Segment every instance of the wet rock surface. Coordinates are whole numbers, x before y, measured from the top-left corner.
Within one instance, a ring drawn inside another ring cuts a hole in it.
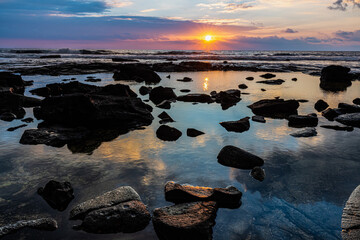
[[[342,238],[345,240],[351,240],[360,239],[360,185],[354,189],[354,190],[347,201],[343,210],[341,226],[343,231],[342,232]]]
[[[250,129],[250,124],[249,120],[250,118],[248,116],[237,121],[233,121],[221,122],[220,125],[224,127],[227,131],[237,132],[241,132],[239,133],[246,131]]]
[[[8,234],[13,233],[24,228],[31,228],[39,230],[52,231],[56,230],[58,228],[56,220],[52,218],[41,218],[37,219],[29,220],[24,220],[13,223],[6,225],[0,226],[0,237],[2,237]]]
[[[265,172],[261,167],[257,166],[255,167],[251,170],[251,173],[250,173],[253,178],[261,182],[264,180],[266,175],[265,176]]]
[[[353,101],[354,104],[359,105],[360,105],[360,98],[355,98]]]
[[[44,188],[40,187],[37,191],[39,195],[43,197],[43,198],[51,207],[60,211],[64,211],[72,200],[73,199],[74,199],[73,189],[70,183],[68,182],[59,182],[52,180],[46,184]]]
[[[315,104],[314,107],[318,112],[322,112],[323,111],[327,108],[328,108],[329,105],[323,100],[322,99],[318,100]]]
[[[345,125],[356,127],[360,128],[360,113],[347,113],[349,114],[344,114],[339,116],[335,118],[335,121],[339,122]]]
[[[205,133],[196,129],[192,128],[188,128],[187,131],[187,136],[191,137],[195,137],[205,134]]]
[[[299,105],[298,101],[294,100],[274,99],[265,99],[256,102],[248,106],[252,111],[254,114],[266,117],[281,118],[294,114],[297,114],[297,110],[299,106]]]
[[[212,228],[215,224],[216,213],[217,211],[217,206],[216,202],[194,202],[190,203],[184,203],[166,207],[156,208],[153,213],[153,217],[152,221],[158,237],[162,240],[196,240],[207,240],[212,239]]]
[[[193,81],[192,78],[186,77],[182,78],[184,79],[177,79],[177,81],[185,82],[189,82]]]
[[[160,139],[164,141],[175,141],[179,138],[180,138],[182,134],[178,129],[171,127],[170,127],[166,125],[162,125],[157,129],[156,134],[156,136]]]
[[[347,126],[331,125],[321,125],[320,127],[328,129],[331,129],[339,131],[353,131],[354,129],[353,127]]]
[[[219,163],[225,166],[243,169],[252,169],[257,166],[261,166],[264,164],[264,160],[257,156],[244,150],[234,146],[229,145],[222,148],[217,157]]]
[[[304,137],[312,137],[317,135],[317,132],[315,128],[305,128],[307,129],[300,130],[296,132],[289,134],[292,136],[297,138]]]
[[[338,108],[332,109],[334,108],[329,108],[322,112],[322,114],[323,116],[330,121],[332,121],[338,116],[345,113],[344,111]]]
[[[266,121],[264,117],[263,116],[259,116],[255,115],[256,116],[252,116],[252,121],[263,123],[266,123]]]
[[[303,115],[290,115],[288,118],[288,125],[291,127],[299,127],[297,128],[306,127],[316,127],[318,124],[318,119],[316,114],[314,112],[313,114]]]

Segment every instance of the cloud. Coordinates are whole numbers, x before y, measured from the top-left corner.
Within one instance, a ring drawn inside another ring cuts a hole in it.
[[[355,31],[351,32],[345,31],[338,31],[334,34],[338,37],[344,40],[353,41],[357,42],[356,41],[360,42],[360,30]]]
[[[355,8],[360,8],[360,0],[337,0],[331,5],[333,6],[329,6],[328,9],[333,10],[337,10],[346,11],[349,5],[351,5]]]
[[[218,10],[223,13],[230,13],[239,11],[245,9],[250,8],[254,7],[253,6],[249,4],[244,2],[240,2],[240,3],[237,1],[233,2],[225,1],[219,1],[221,2],[213,3],[201,3],[196,5],[196,6],[209,9],[212,10]]]
[[[147,9],[139,11],[143,13],[149,12],[152,12],[158,10],[156,9]]]
[[[286,28],[288,29],[284,30],[285,33],[296,33],[299,32],[290,28]]]

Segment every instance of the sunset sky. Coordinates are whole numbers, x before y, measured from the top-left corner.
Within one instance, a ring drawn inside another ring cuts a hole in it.
[[[0,47],[49,48],[87,48],[110,49],[200,49],[209,48],[213,49],[258,50],[360,50],[360,0],[247,0],[243,1],[185,0],[127,0],[0,0]],[[205,35],[211,35],[213,40],[208,42],[204,41]]]

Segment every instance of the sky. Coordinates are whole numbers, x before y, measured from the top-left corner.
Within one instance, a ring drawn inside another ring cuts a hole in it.
[[[101,49],[127,49],[222,50],[349,50],[360,51],[360,0],[222,0],[218,1],[210,0],[103,0],[0,0],[0,48],[69,48],[80,49],[84,48]],[[204,41],[206,35],[213,36],[211,41]]]

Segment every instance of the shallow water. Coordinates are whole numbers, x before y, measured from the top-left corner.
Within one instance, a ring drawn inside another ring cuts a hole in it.
[[[242,205],[239,209],[219,209],[213,231],[213,239],[340,239],[340,226],[342,210],[349,195],[360,182],[360,150],[359,146],[360,128],[350,132],[343,132],[317,127],[318,136],[310,138],[294,138],[288,135],[298,129],[288,127],[286,120],[268,118],[265,124],[250,121],[251,130],[241,133],[227,132],[218,122],[235,120],[253,115],[247,105],[264,98],[307,99],[308,103],[301,103],[299,114],[315,112],[313,105],[319,99],[324,99],[333,108],[340,102],[351,103],[353,99],[360,96],[360,82],[356,81],[345,92],[331,93],[319,89],[319,78],[299,73],[276,73],[277,77],[287,81],[281,86],[272,86],[256,83],[262,73],[244,72],[215,72],[171,73],[171,79],[166,79],[167,73],[160,73],[162,80],[160,85],[174,87],[176,94],[181,95],[179,89],[189,89],[198,93],[231,89],[244,82],[249,88],[241,91],[247,93],[237,105],[223,111],[219,104],[197,104],[178,102],[172,104],[172,108],[166,111],[176,122],[168,124],[177,128],[184,134],[175,142],[165,142],[156,138],[155,132],[160,125],[158,115],[163,109],[154,108],[153,115],[155,119],[151,125],[142,130],[135,130],[108,142],[104,142],[90,154],[72,153],[67,147],[55,148],[42,145],[31,146],[18,144],[23,131],[37,126],[37,121],[13,132],[6,132],[7,128],[23,124],[19,119],[9,123],[0,121],[0,210],[3,224],[7,219],[14,219],[32,215],[45,214],[57,218],[60,228],[52,233],[26,229],[3,239],[157,239],[151,223],[145,230],[136,233],[96,235],[73,230],[72,226],[78,222],[68,220],[70,209],[76,204],[122,185],[130,185],[138,192],[150,210],[171,204],[164,200],[163,185],[169,180],[203,186],[218,187],[235,186],[243,192]],[[240,170],[219,165],[216,156],[224,145],[235,145],[262,157],[265,161],[266,179],[261,183],[251,177],[248,170]],[[53,210],[36,192],[37,188],[44,185],[51,179],[62,181],[70,181],[74,188],[75,198],[64,212]],[[53,77],[47,76],[25,76],[23,80],[34,80],[35,84],[26,91],[50,83],[73,77],[83,82],[87,75]],[[195,138],[186,137],[186,128],[195,128],[207,134]],[[91,74],[102,79],[101,85],[114,84],[111,74]],[[175,81],[186,76],[193,78],[193,82],[186,83]],[[319,114],[319,125],[332,124]],[[136,93],[142,84],[128,83]],[[32,116],[32,110],[28,108],[26,117]],[[255,77],[254,81],[244,80],[249,76]],[[295,82],[290,80],[294,77],[299,79]],[[261,88],[268,89],[264,93]]]

